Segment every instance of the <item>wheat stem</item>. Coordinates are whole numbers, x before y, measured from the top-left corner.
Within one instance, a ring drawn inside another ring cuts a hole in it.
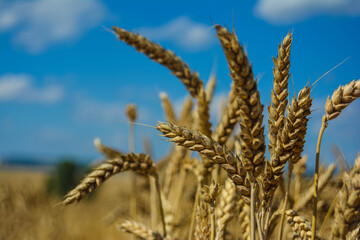
[[[159,182],[159,178],[158,175],[155,175],[155,183],[158,196],[159,205],[160,213],[162,224],[164,237],[165,237],[167,233],[166,232],[166,228],[164,212],[163,207],[161,195],[161,190]]]
[[[319,233],[320,238],[324,233],[325,229],[327,226],[327,224],[330,219],[335,207],[338,197],[338,195],[336,195],[332,201],[332,202],[327,212],[323,222],[320,228]]]
[[[253,181],[252,180],[250,184],[251,190],[251,199],[250,206],[251,210],[250,214],[251,222],[251,240],[255,240],[255,227],[256,229],[255,222],[255,182]]]
[[[293,167],[293,163],[291,162],[289,162],[288,169],[288,182],[286,194],[285,196],[284,207],[281,217],[280,223],[280,227],[278,236],[278,240],[280,240],[282,239],[283,229],[284,224],[285,214],[287,207],[289,196],[290,187],[292,174]]]
[[[316,232],[317,209],[318,193],[318,183],[319,169],[320,149],[322,137],[325,129],[326,129],[327,125],[325,115],[323,118],[321,127],[318,138],[316,152],[316,162],[315,166],[314,183],[313,202],[313,206],[312,225],[312,240],[315,240]]]
[[[201,184],[202,183],[198,182],[197,187],[195,198],[193,209],[191,221],[190,226],[188,238],[188,240],[192,240],[193,238],[194,229],[196,216],[197,207],[199,202],[201,189]]]

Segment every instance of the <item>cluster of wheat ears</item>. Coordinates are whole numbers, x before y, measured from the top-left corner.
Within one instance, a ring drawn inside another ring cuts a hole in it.
[[[330,121],[338,117],[342,110],[360,96],[360,80],[352,81],[340,87],[327,99],[316,151],[316,166],[313,185],[304,189],[302,178],[305,171],[307,158],[302,156],[306,133],[312,102],[311,92],[312,86],[307,85],[289,100],[288,88],[292,34],[288,33],[278,48],[278,55],[273,60],[273,88],[271,92],[271,101],[268,106],[269,144],[270,159],[265,159],[265,140],[263,118],[263,106],[260,100],[260,94],[247,55],[233,30],[216,25],[217,36],[225,54],[233,81],[227,104],[223,109],[221,119],[217,126],[213,129],[209,119],[209,107],[215,87],[215,77],[210,78],[206,87],[196,71],[191,71],[188,65],[172,52],[138,34],[113,26],[113,30],[119,39],[167,68],[184,84],[190,95],[184,102],[180,116],[176,115],[170,100],[165,92],[160,95],[167,122],[158,122],[155,128],[166,138],[175,143],[174,147],[166,158],[156,164],[152,161],[150,154],[134,154],[133,127],[137,117],[136,107],[130,104],[127,109],[131,131],[129,137],[130,153],[126,154],[102,144],[99,139],[95,139],[95,146],[108,159],[97,167],[82,180],[79,185],[65,196],[63,204],[68,205],[85,197],[110,177],[120,172],[131,170],[140,174],[132,174],[132,193],[130,210],[132,219],[119,224],[118,228],[141,239],[272,239],[323,239],[327,236],[350,239],[358,239],[360,230],[360,156],[356,159],[355,164],[351,169],[343,173],[339,181],[340,189],[332,201],[324,220],[317,216],[319,207],[318,198],[325,185],[331,181],[335,166],[331,165],[323,170],[319,169],[319,158],[321,138]],[[137,191],[136,180],[141,175],[149,176],[150,186],[151,228],[137,221],[136,202]],[[310,207],[313,199],[312,217],[311,221],[300,214]],[[284,183],[283,178],[284,169],[287,164],[288,181]],[[233,133],[237,122],[240,126],[240,133]],[[198,152],[201,159],[195,158],[190,151]],[[196,100],[198,106],[193,110],[192,98]],[[331,233],[324,230],[331,224]],[[291,183],[293,172],[296,178]],[[295,186],[292,192],[291,184]],[[317,224],[322,223],[321,228]]]

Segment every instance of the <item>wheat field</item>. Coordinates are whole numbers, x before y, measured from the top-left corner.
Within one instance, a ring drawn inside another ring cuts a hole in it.
[[[0,239],[200,239],[261,239],[360,239],[360,156],[355,159],[355,164],[348,169],[340,159],[338,172],[334,164],[327,166],[320,164],[321,140],[324,132],[341,115],[341,111],[360,96],[360,80],[354,80],[330,93],[323,110],[324,114],[316,148],[316,156],[306,156],[303,152],[308,122],[312,112],[312,89],[314,85],[304,82],[302,89],[293,96],[289,93],[288,84],[291,74],[291,50],[293,35],[290,31],[280,42],[277,56],[273,58],[273,88],[266,91],[271,91],[271,102],[264,108],[249,59],[235,32],[219,25],[215,25],[217,36],[227,60],[232,83],[227,103],[221,111],[220,121],[212,127],[209,110],[216,83],[216,76],[211,77],[206,84],[179,56],[140,35],[114,26],[113,31],[119,39],[154,61],[164,66],[182,82],[190,95],[184,102],[180,113],[176,112],[169,96],[163,92],[160,96],[166,119],[160,119],[152,128],[166,140],[174,143],[170,151],[163,159],[152,159],[151,152],[134,153],[134,127],[139,113],[134,105],[128,105],[126,111],[129,121],[129,152],[125,153],[110,147],[111,143],[104,144],[98,139],[93,140],[95,147],[107,159],[96,167],[72,190],[61,199],[45,197],[35,177],[33,183],[24,179],[17,183],[7,178],[1,183],[0,221]],[[316,159],[315,171],[311,176],[305,175],[309,159]],[[268,121],[269,131],[265,132],[264,121]],[[96,191],[96,198],[84,201]],[[268,149],[270,160],[264,156]]]

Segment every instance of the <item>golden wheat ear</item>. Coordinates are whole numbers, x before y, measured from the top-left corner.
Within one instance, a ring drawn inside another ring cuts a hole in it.
[[[237,98],[240,108],[240,125],[241,131],[240,135],[241,141],[241,149],[240,158],[243,163],[246,170],[256,177],[261,174],[264,168],[265,161],[264,160],[265,146],[263,120],[263,106],[260,101],[260,96],[250,63],[242,46],[241,46],[235,33],[230,33],[226,28],[216,25],[217,36],[220,41],[228,63],[231,77],[233,81],[237,94]]]
[[[117,228],[122,231],[126,232],[135,236],[141,239],[152,240],[161,240],[163,239],[159,233],[154,231],[142,224],[135,221],[128,220],[119,225],[117,225]]]
[[[168,123],[158,122],[156,127],[164,136],[168,138],[173,142],[190,150],[198,152],[203,155],[207,157],[215,164],[219,164],[227,173],[229,177],[234,183],[236,185],[236,189],[242,196],[246,202],[246,203],[250,203],[250,188],[249,183],[246,178],[246,172],[239,159],[225,146],[219,144],[212,139],[207,137],[202,133],[191,130],[184,127],[177,126],[173,124]],[[237,162],[239,165],[238,167]]]
[[[360,210],[360,153],[355,161],[355,164],[352,168],[350,172],[343,175],[343,188],[339,191],[337,200],[335,208],[334,219],[332,226],[332,231],[335,236],[342,239],[346,236],[349,231],[353,231],[358,226],[360,222],[360,218],[359,214]]]
[[[310,240],[312,235],[310,222],[304,218],[300,217],[297,212],[291,209],[284,212],[286,213],[287,221],[291,227],[293,231],[293,239],[299,239]],[[317,236],[315,236],[315,239],[321,239]]]
[[[143,174],[155,176],[156,172],[155,166],[151,159],[148,155],[142,154],[137,154],[131,153],[129,154],[124,154],[116,158],[108,160],[97,167],[82,180],[78,186],[77,186],[66,195],[63,202],[63,205],[69,205],[75,201],[79,201],[97,188],[105,181],[112,176],[118,173],[130,170]]]

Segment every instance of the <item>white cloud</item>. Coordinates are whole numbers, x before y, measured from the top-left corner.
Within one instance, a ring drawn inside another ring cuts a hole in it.
[[[318,15],[346,15],[355,16],[360,15],[360,1],[356,0],[287,0],[259,0],[256,5],[254,11],[257,16],[271,23],[278,24],[287,24],[307,19],[307,18]]]
[[[45,86],[41,88],[34,86],[32,77],[30,75],[22,74],[6,74],[1,76],[0,77],[0,101],[13,101],[30,102],[34,102],[49,103],[59,101],[64,95],[62,87],[54,84]]]
[[[78,38],[87,31],[100,24],[105,17],[106,11],[104,4],[99,1],[93,0],[80,1],[72,0],[33,0],[29,1],[0,2],[0,32],[8,31],[12,31],[14,43],[24,48],[31,53],[37,53],[42,51],[51,45],[62,42],[70,41]]]
[[[145,27],[138,29],[138,32],[152,40],[157,41],[167,41],[172,42],[178,46],[188,50],[194,51],[207,49],[209,47],[215,42],[215,34],[211,31],[210,26],[192,21],[189,17],[185,16],[181,16],[165,24],[158,27]]]

